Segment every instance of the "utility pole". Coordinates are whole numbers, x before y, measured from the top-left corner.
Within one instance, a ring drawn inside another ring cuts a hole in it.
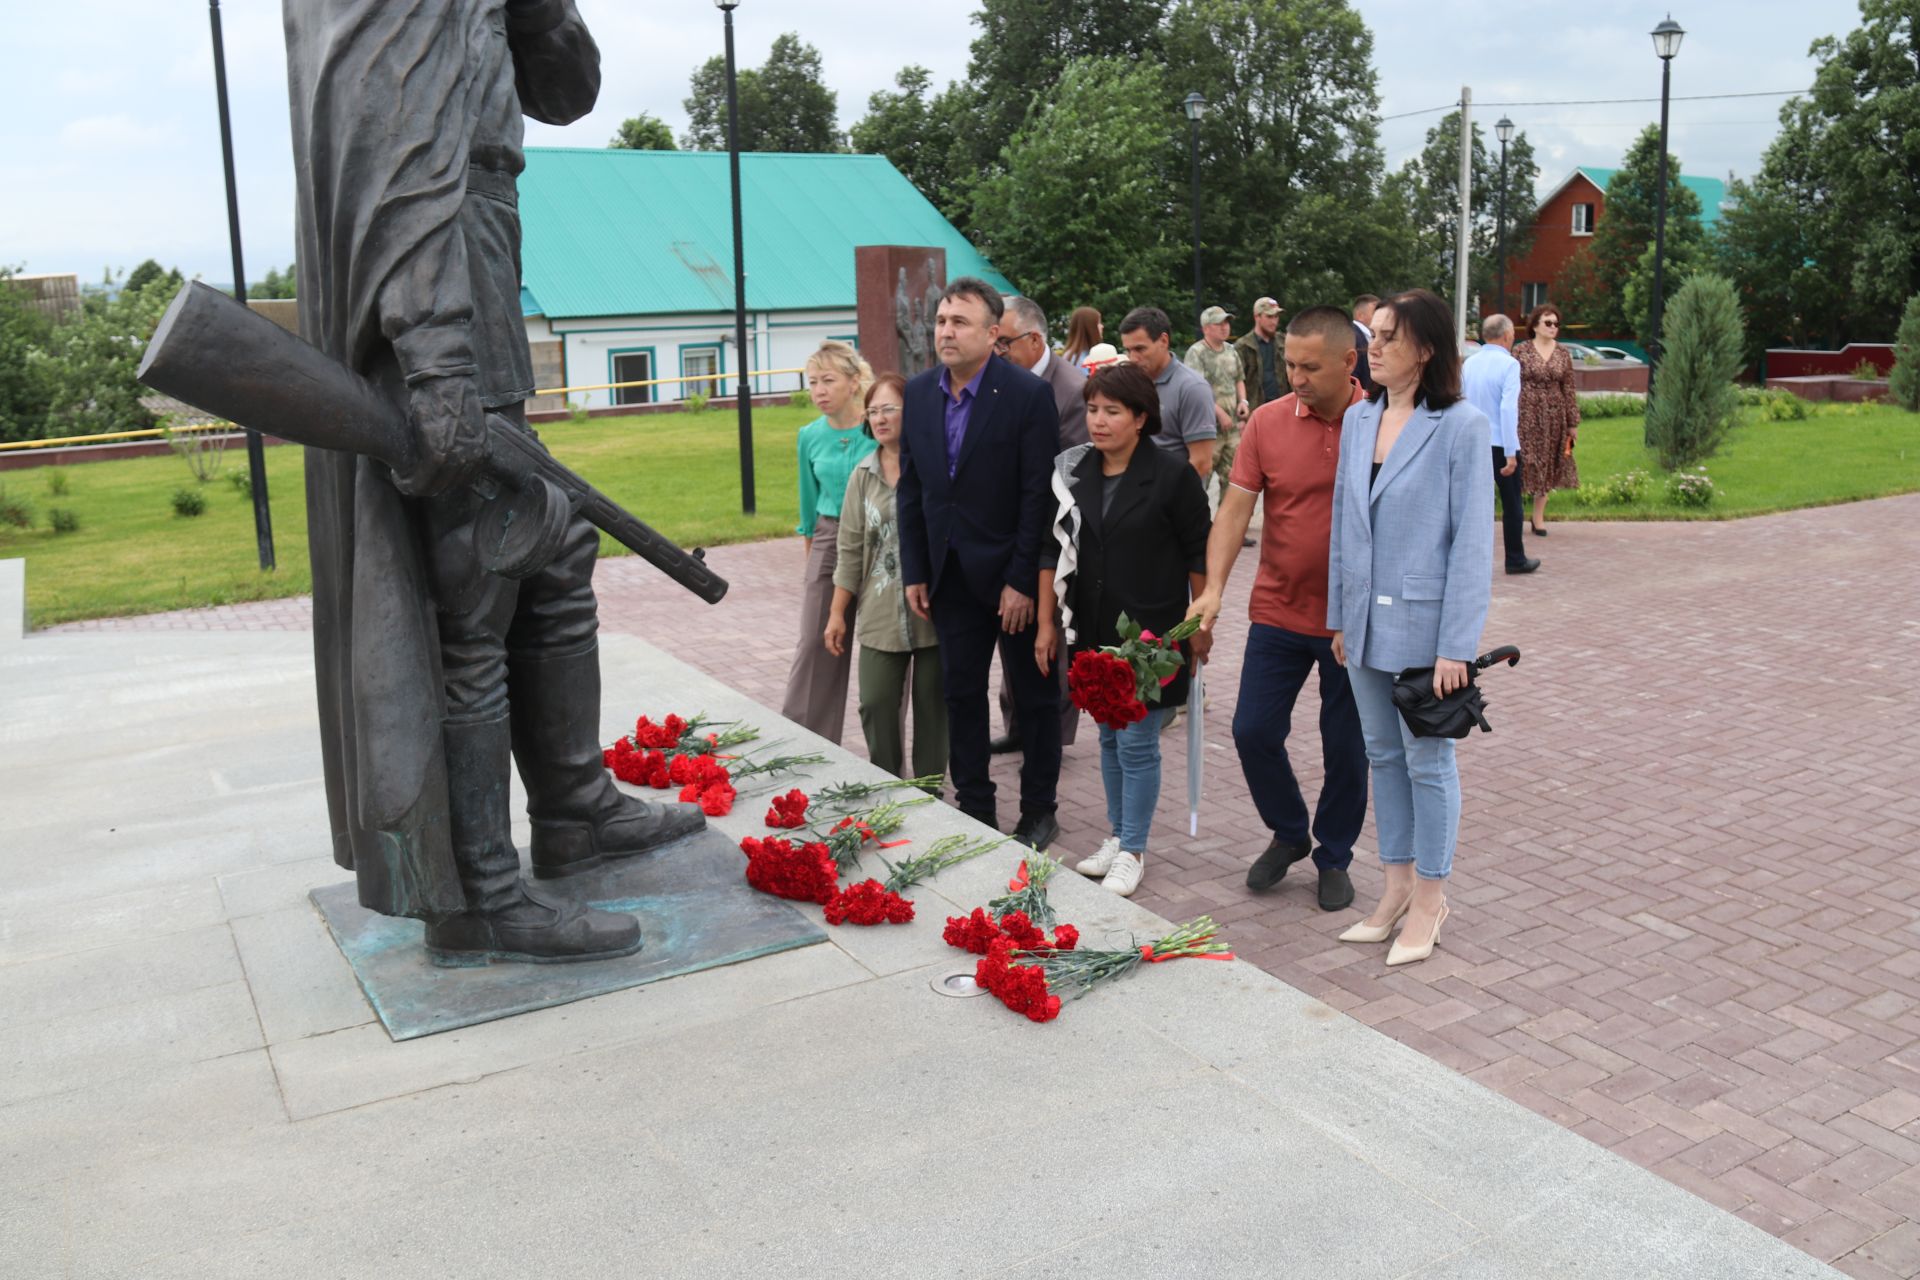
[[[1456,269],[1456,297],[1455,302],[1456,340],[1464,348],[1467,332],[1467,304],[1471,243],[1471,180],[1472,131],[1470,117],[1471,87],[1462,86],[1459,115],[1461,145],[1460,154],[1458,243]]]

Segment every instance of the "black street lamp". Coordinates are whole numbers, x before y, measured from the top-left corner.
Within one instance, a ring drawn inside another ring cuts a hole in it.
[[[1192,170],[1192,199],[1194,299],[1196,322],[1204,308],[1201,254],[1200,175],[1198,145],[1199,124],[1207,106],[1206,99],[1197,91],[1189,94],[1183,101],[1183,108],[1190,123]]]
[[[244,271],[220,9],[218,0],[209,0],[209,7],[218,115],[222,146],[235,297],[245,306],[247,294]],[[251,497],[254,515],[258,561],[262,571],[276,568],[262,435],[251,428],[245,430]]]
[[[752,360],[748,340],[742,209],[738,102],[733,13],[742,0],[713,0],[724,15],[726,80],[728,107],[728,139],[732,209],[732,225],[736,303],[735,344],[739,367],[736,376],[741,485],[743,514],[753,515],[756,511],[752,421]]]
[[[1494,128],[1500,144],[1500,186],[1497,215],[1497,314],[1506,314],[1506,295],[1505,291],[1506,257],[1505,248],[1507,181],[1507,147],[1513,136],[1515,127],[1510,119],[1503,115]]]
[[[1657,55],[1663,63],[1659,140],[1658,179],[1656,203],[1655,255],[1649,330],[1649,392],[1651,396],[1660,356],[1660,335],[1663,305],[1664,232],[1667,205],[1669,96],[1671,64],[1678,52],[1685,32],[1669,15],[1651,33]]]

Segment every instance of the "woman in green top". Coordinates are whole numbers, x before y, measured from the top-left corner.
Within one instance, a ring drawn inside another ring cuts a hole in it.
[[[931,622],[913,614],[907,606],[901,574],[895,493],[900,471],[900,442],[905,380],[895,373],[880,375],[867,395],[866,428],[879,446],[853,470],[842,506],[831,613],[823,637],[826,652],[845,660],[849,614],[858,604],[859,712],[872,763],[896,775],[921,777],[945,774],[948,750],[946,712],[937,639]],[[904,772],[903,710],[910,678],[914,731],[912,775]]]
[[[876,448],[874,439],[861,430],[864,397],[874,377],[871,368],[851,345],[830,339],[822,343],[805,364],[809,395],[822,416],[799,430],[798,441],[800,525],[796,527],[805,548],[800,637],[783,700],[782,715],[837,744],[841,740],[850,667],[849,656],[827,654],[820,642],[830,611],[841,505],[853,467]]]

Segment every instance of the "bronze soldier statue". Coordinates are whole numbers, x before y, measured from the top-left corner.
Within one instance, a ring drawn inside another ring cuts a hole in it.
[[[284,0],[298,200],[298,293],[303,336],[387,393],[412,423],[415,464],[398,469],[364,454],[310,448],[306,465],[319,709],[335,859],[355,871],[363,906],[427,921],[427,947],[439,962],[581,960],[629,954],[641,946],[638,922],[528,885],[510,835],[509,758],[516,762],[528,795],[534,876],[555,879],[658,847],[704,826],[697,807],[651,805],[620,793],[601,764],[597,604],[591,584],[599,534],[569,511],[556,554],[509,577],[489,570],[478,519],[492,494],[483,472],[489,417],[521,432],[534,382],[521,312],[516,175],[524,168],[522,114],[557,125],[584,116],[598,96],[598,52],[571,0]]]

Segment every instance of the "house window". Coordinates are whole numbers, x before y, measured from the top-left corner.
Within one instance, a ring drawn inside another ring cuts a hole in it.
[[[1543,281],[1533,283],[1522,283],[1522,313],[1531,313],[1533,309],[1546,303],[1548,287]]]
[[[702,347],[683,350],[681,356],[683,380],[681,390],[682,398],[697,394],[713,397],[719,394],[718,382],[713,376],[719,373],[719,347]]]
[[[648,351],[616,353],[612,356],[613,381],[617,383],[646,382],[654,378],[652,353]],[[652,403],[654,388],[650,386],[622,386],[613,389],[613,404],[618,405],[636,405]]]
[[[1585,236],[1594,234],[1595,205],[1591,203],[1580,203],[1572,205],[1572,234]]]

